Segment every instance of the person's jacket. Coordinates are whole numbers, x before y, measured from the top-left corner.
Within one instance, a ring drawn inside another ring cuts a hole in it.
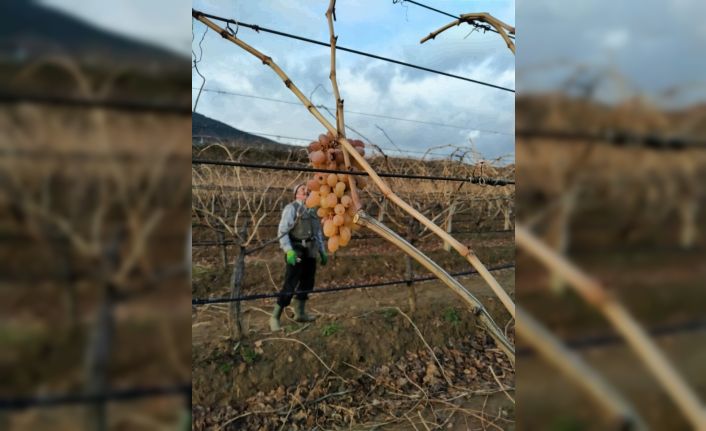
[[[315,209],[306,208],[303,202],[295,201],[286,206],[283,210],[278,229],[278,235],[281,248],[285,253],[293,249],[295,245],[298,250],[307,249],[310,257],[316,257],[317,253],[322,253],[324,250],[324,239],[319,219],[316,213]]]

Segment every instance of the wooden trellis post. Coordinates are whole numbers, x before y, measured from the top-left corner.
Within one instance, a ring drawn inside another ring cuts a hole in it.
[[[412,279],[414,276],[412,264],[412,259],[409,254],[405,254],[405,277],[407,280],[406,284],[408,289],[408,300],[411,312],[416,312],[417,300],[415,287],[413,285]],[[415,243],[417,234],[416,233],[416,220],[410,216],[410,220],[408,224],[407,237],[408,242],[412,245]]]
[[[453,218],[455,214],[456,208],[456,201],[452,200],[449,207],[449,211],[447,219],[446,228],[446,233],[451,234],[453,226]],[[445,240],[443,244],[443,249],[448,252],[452,251],[451,250],[451,244]]]
[[[189,279],[191,279],[191,272],[193,259],[192,256],[192,226],[189,226],[188,229],[187,234],[185,238],[184,259],[184,267],[189,269]]]
[[[224,232],[219,229],[216,230],[217,236],[217,241],[221,248],[221,254],[222,262],[224,270],[227,270],[228,266],[228,258],[227,245],[225,241]]]
[[[61,267],[62,277],[66,282],[65,298],[66,310],[69,323],[72,332],[75,332],[79,327],[78,302],[77,288],[78,276],[72,260],[72,254],[70,250],[64,252],[56,249],[52,251],[55,256],[61,256],[62,263]]]
[[[697,232],[697,227],[698,203],[696,198],[681,197],[677,209],[681,224],[681,227],[679,237],[679,243],[682,248],[687,249],[692,248],[696,242]]]
[[[103,299],[97,314],[96,322],[90,337],[86,352],[84,375],[86,382],[84,388],[85,394],[105,393],[108,389],[108,369],[115,329],[114,325],[115,287],[109,282],[106,286]],[[86,430],[106,431],[108,429],[107,410],[105,403],[97,403],[87,407],[86,416]]]
[[[241,295],[242,282],[244,277],[246,250],[241,240],[238,245],[238,252],[233,265],[233,269],[231,277],[231,298],[235,298]],[[239,339],[243,336],[241,316],[241,306],[240,301],[235,301],[230,303],[230,311],[231,329],[234,339]],[[248,227],[249,220],[245,220],[240,233],[240,239],[247,237]]]
[[[85,351],[84,364],[85,394],[105,393],[109,388],[109,369],[115,332],[115,308],[119,286],[111,279],[105,279],[103,283],[103,294],[91,335]],[[102,259],[103,270],[108,273],[113,272],[119,267],[122,259],[120,249],[125,237],[123,227],[121,226],[112,232],[110,239],[103,244]],[[102,431],[108,431],[107,407],[105,403],[97,403],[88,407],[86,413],[86,429]]]
[[[377,218],[377,219],[380,223],[384,222],[384,217],[386,212],[387,202],[387,201],[383,196],[381,205],[379,207],[379,212]]]
[[[501,209],[504,217],[504,230],[509,230],[512,228],[511,219],[511,200],[509,199],[505,199],[501,205]]]
[[[563,197],[560,205],[552,214],[552,218],[549,223],[549,231],[547,237],[547,242],[558,254],[565,255],[568,251],[569,247],[571,218],[576,208],[579,191],[579,187],[572,187]],[[564,278],[557,271],[551,271],[549,277],[549,283],[553,291],[557,293],[563,292],[567,287]]]

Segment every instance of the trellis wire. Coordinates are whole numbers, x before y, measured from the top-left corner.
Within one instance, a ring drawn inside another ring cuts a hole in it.
[[[399,0],[399,3],[411,3],[421,7],[458,20],[461,16],[451,14],[418,2],[411,0]],[[488,31],[498,33],[498,31],[494,29],[490,26],[476,23],[477,22],[469,21],[468,24],[473,26],[474,28],[481,29],[484,31]],[[508,38],[515,39],[515,35],[508,35]],[[396,0],[393,0],[393,4],[397,2]]]
[[[211,165],[241,167],[259,169],[321,173],[335,173],[364,176],[368,176],[368,173],[361,171],[350,171],[340,170],[322,169],[303,167],[294,167],[279,165],[251,163],[231,161],[204,159],[192,159],[192,164],[199,165]],[[428,176],[424,175],[401,174],[381,172],[377,175],[381,177],[443,181],[464,182],[469,182],[473,184],[496,186],[514,185],[516,181],[512,180],[492,178],[479,176],[461,177]]]
[[[373,54],[336,45],[335,49],[347,52],[396,64],[440,75],[473,83],[489,87],[508,92],[515,93],[516,90],[494,84],[433,69]],[[249,28],[259,33],[261,31],[326,47],[330,47],[329,43],[317,41],[312,39],[259,26],[202,12],[197,10],[192,9],[192,17],[201,16],[241,27]]]
[[[646,329],[647,333],[656,338],[687,334],[706,330],[706,320],[702,319],[691,319],[685,321],[654,326]],[[602,334],[600,335],[586,336],[580,338],[561,340],[566,346],[576,350],[580,350],[598,348],[604,348],[616,345],[625,345],[625,340],[617,334]],[[533,352],[531,348],[520,348],[517,355],[524,356],[532,356]]]
[[[626,147],[642,147],[661,150],[681,150],[691,148],[706,149],[706,141],[675,136],[671,137],[661,136],[654,134],[638,134],[622,130],[607,129],[599,132],[575,131],[540,129],[518,128],[515,133],[516,137],[520,137],[528,139],[554,139],[564,141],[575,141],[604,142],[609,143],[615,146]]]
[[[213,240],[204,240],[195,242],[191,242],[193,247],[205,247],[219,245],[237,245],[241,243],[236,240],[232,240],[228,239],[223,241]],[[453,231],[450,233],[461,234],[478,234],[501,233],[509,233],[515,231],[512,229],[497,229],[499,230],[476,231]],[[363,235],[359,236],[353,235],[352,239],[366,240],[369,239],[381,239],[381,237],[374,235]],[[261,242],[256,244],[252,244],[255,246],[261,245]]]
[[[127,100],[84,98],[57,96],[42,94],[16,93],[0,93],[0,103],[5,104],[10,104],[29,103],[56,106],[60,106],[91,109],[96,108],[108,109],[132,112],[150,112],[166,114],[191,115],[191,106],[171,103],[151,102],[140,100]]]
[[[190,400],[191,396],[191,382],[172,386],[150,387],[122,389],[118,389],[108,392],[97,394],[87,394],[79,393],[56,395],[45,395],[30,397],[0,398],[0,411],[5,410],[22,410],[30,408],[44,408],[77,405],[96,404],[110,402],[124,402],[147,398],[165,397],[178,395],[182,395]]]
[[[366,288],[373,288],[388,287],[399,284],[404,284],[412,282],[419,282],[437,280],[436,276],[429,276],[410,279],[393,280],[384,282],[346,285],[342,286],[337,286],[321,289],[317,289],[307,292],[309,294],[324,293]],[[192,306],[223,303],[249,301],[268,298],[273,298],[292,294],[284,292],[275,292],[277,293],[257,294],[244,296],[233,298],[200,298],[192,299]],[[505,269],[514,268],[515,262],[488,268],[489,271],[497,271]],[[451,273],[452,276],[458,276],[473,275],[479,273],[475,270],[462,271],[464,272]]]

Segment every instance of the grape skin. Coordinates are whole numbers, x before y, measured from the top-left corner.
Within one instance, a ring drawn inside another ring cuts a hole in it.
[[[355,211],[352,199],[348,192],[351,177],[347,174],[317,173],[307,181],[306,185],[310,191],[305,203],[308,208],[317,208],[317,215],[321,220],[324,235],[328,238],[327,247],[330,253],[335,253],[340,247],[344,247],[350,242],[352,231],[357,230],[361,227],[352,222]],[[317,169],[340,170],[346,170],[342,148],[330,131],[325,134],[319,135],[318,139],[310,143],[307,148],[312,166]],[[350,143],[361,156],[365,155],[365,144],[359,140],[349,140]],[[360,177],[355,180],[359,189],[364,189],[367,184],[366,178]],[[360,169],[359,163],[352,159],[352,165]]]

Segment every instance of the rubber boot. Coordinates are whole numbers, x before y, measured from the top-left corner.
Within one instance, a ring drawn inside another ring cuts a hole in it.
[[[294,320],[297,322],[311,322],[317,318],[306,314],[305,307],[306,301],[302,300],[294,299],[293,301],[295,317]]]
[[[280,319],[283,309],[279,304],[276,304],[273,311],[270,319],[269,320],[269,325],[272,332],[280,331],[281,329],[280,323]]]

